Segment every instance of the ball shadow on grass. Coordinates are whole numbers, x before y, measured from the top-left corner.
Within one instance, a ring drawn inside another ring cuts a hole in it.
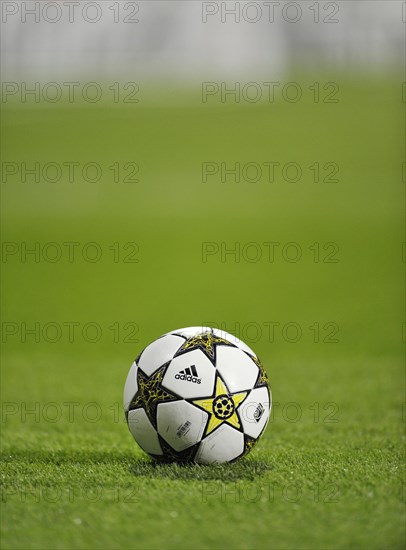
[[[135,460],[130,466],[130,470],[136,477],[164,478],[176,480],[219,480],[223,481],[254,480],[260,477],[273,468],[269,462],[253,459],[246,458],[231,464],[224,464],[202,465],[190,463],[180,463],[176,462],[164,463],[158,463],[151,460]]]
[[[176,481],[191,480],[201,481],[220,480],[224,482],[231,482],[241,480],[255,480],[274,469],[273,463],[251,457],[245,457],[233,463],[206,465],[179,462],[161,463],[155,461],[145,455],[137,456],[130,452],[121,452],[116,450],[106,451],[72,451],[24,450],[11,448],[0,453],[0,462],[14,475],[18,473],[28,475],[33,471],[40,472],[50,468],[63,468],[63,472],[70,472],[70,475],[82,475],[86,472],[94,472],[96,467],[105,469],[111,467],[122,474],[127,472],[136,477],[153,479],[164,478]]]

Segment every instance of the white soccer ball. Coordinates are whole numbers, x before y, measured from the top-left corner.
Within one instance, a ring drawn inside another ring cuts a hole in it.
[[[147,346],[131,366],[124,388],[124,408],[130,432],[143,450],[158,461],[194,462],[203,464],[231,462],[247,454],[262,435],[268,422],[271,408],[271,395],[266,371],[253,351],[239,339],[223,331],[206,327],[189,327],[165,334]]]

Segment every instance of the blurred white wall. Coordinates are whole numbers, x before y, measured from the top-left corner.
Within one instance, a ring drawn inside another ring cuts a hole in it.
[[[398,0],[346,0],[335,2],[300,1],[296,2],[204,2],[193,0],[138,1],[134,2],[102,0],[94,2],[78,1],[1,1],[2,80],[24,78],[48,79],[99,78],[107,77],[136,79],[140,77],[185,79],[210,78],[233,79],[255,77],[272,78],[292,68],[313,66],[326,69],[333,67],[381,70],[404,64],[405,27],[402,18],[402,2]],[[125,17],[139,22],[123,22]]]

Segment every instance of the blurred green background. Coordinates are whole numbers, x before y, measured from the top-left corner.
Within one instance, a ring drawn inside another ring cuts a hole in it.
[[[355,77],[345,73],[334,78],[339,85],[338,103],[315,103],[309,91],[299,102],[221,103],[217,97],[202,104],[200,88],[140,91],[139,104],[24,105],[10,102],[2,107],[3,163],[32,163],[97,162],[104,173],[98,182],[86,182],[79,174],[70,183],[65,175],[56,183],[21,181],[21,173],[2,178],[2,343],[3,457],[2,548],[401,548],[404,540],[404,487],[402,475],[404,377],[402,328],[404,264],[402,260],[404,186],[400,175],[403,160],[401,84],[396,76]],[[172,329],[211,322],[233,333],[236,328],[266,364],[275,404],[273,417],[262,440],[248,458],[233,466],[204,468],[154,467],[131,439],[121,413],[122,388],[132,360],[149,341]],[[304,172],[299,182],[285,181],[278,170],[272,184],[264,174],[259,182],[220,180],[219,174],[202,183],[202,163],[297,162]],[[256,263],[217,254],[202,259],[202,248],[207,241],[229,247],[255,242],[264,254]],[[139,167],[138,182],[114,182],[110,166],[134,161]],[[337,182],[315,182],[309,165],[338,164]],[[291,75],[303,88],[332,80],[328,74]],[[299,262],[288,262],[280,252],[284,244],[294,241],[303,253]],[[65,251],[59,262],[45,261],[41,251],[52,241]],[[97,263],[84,260],[81,251],[88,242],[96,242],[103,254]],[[81,332],[86,323],[95,323],[101,330],[100,338],[93,343]],[[291,322],[303,332],[297,342],[291,342],[282,328]],[[24,242],[29,249],[39,242],[40,260],[20,255]],[[325,262],[324,244],[333,242],[337,247],[334,263]],[[273,262],[269,262],[265,242],[281,242]],[[43,330],[51,322],[60,327],[62,337],[52,344],[52,326],[44,337]],[[63,242],[78,242],[73,263],[69,261]],[[39,342],[22,327],[40,326]],[[325,323],[333,323],[336,343],[323,341],[331,330]],[[314,260],[314,243],[320,243],[321,260]],[[66,323],[77,323],[72,343]],[[277,323],[273,339],[268,332],[269,323]],[[137,262],[123,261],[133,249]],[[71,418],[66,403],[77,403]],[[320,325],[319,342],[315,341],[315,322]],[[137,249],[125,248],[126,243],[137,243]],[[96,409],[97,421],[88,421]],[[52,422],[56,410],[62,417]]]

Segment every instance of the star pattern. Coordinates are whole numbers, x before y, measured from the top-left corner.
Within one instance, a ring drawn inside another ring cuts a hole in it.
[[[252,449],[256,444],[259,438],[256,439],[251,437],[244,434],[244,449],[243,453],[237,458],[240,458],[247,455]]]
[[[137,376],[138,390],[130,404],[129,410],[140,408],[143,408],[152,424],[156,429],[156,409],[159,403],[163,402],[172,401],[178,399],[176,395],[163,388],[161,384],[166,368],[166,364],[149,377],[140,370],[142,369],[138,369]]]
[[[264,385],[269,386],[269,380],[266,371],[264,367],[258,358],[254,356],[250,356],[257,366],[259,370],[259,375],[255,385],[255,387],[264,386]]]
[[[215,394],[211,397],[203,399],[192,400],[192,403],[209,413],[209,420],[206,429],[206,435],[208,435],[225,422],[238,429],[242,428],[240,422],[237,412],[238,408],[247,396],[248,392],[241,392],[230,395],[225,385],[219,375],[217,375]]]
[[[177,451],[170,446],[161,436],[158,436],[163,455],[152,455],[157,462],[164,463],[176,462],[187,463],[192,462],[197,450],[198,444],[192,446],[182,451]]]
[[[216,353],[216,347],[219,345],[223,345],[232,347],[236,347],[232,343],[227,340],[215,335],[211,332],[207,331],[192,337],[186,340],[184,344],[181,346],[176,355],[179,355],[187,351],[190,351],[196,349],[200,349],[215,365]]]

